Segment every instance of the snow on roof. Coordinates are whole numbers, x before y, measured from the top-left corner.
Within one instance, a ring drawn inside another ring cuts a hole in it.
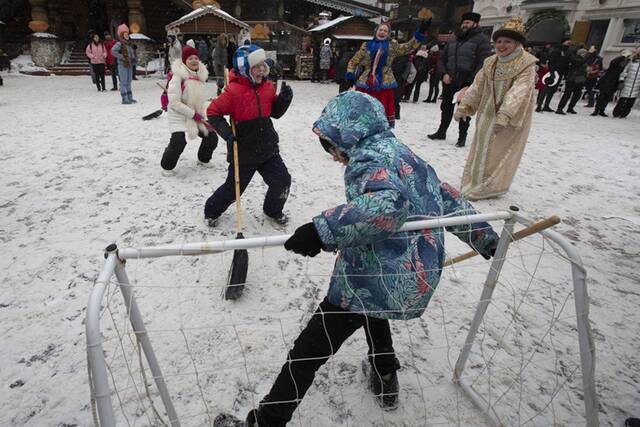
[[[32,34],[33,37],[42,38],[59,38],[55,35],[50,33],[38,32],[37,32]]]
[[[178,26],[196,19],[207,14],[213,14],[224,20],[228,21],[242,28],[249,30],[250,28],[247,24],[231,16],[231,15],[217,7],[209,5],[203,6],[187,14],[165,26],[165,28],[167,31],[172,28]]]
[[[350,19],[354,17],[350,15],[346,16],[341,16],[326,23],[318,26],[309,30],[309,31],[314,32],[318,32],[323,31],[340,23]]]
[[[130,38],[136,40],[147,40],[151,41],[152,39],[145,35],[141,33],[132,33],[131,35],[130,33]]]
[[[365,36],[361,35],[334,35],[332,36],[336,39],[345,40],[369,40],[374,39],[372,35]]]

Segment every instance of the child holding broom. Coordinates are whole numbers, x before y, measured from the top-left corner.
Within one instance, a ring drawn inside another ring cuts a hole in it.
[[[269,73],[264,50],[256,45],[247,45],[239,48],[233,57],[233,69],[229,74],[229,83],[224,92],[212,101],[207,110],[208,121],[220,136],[227,142],[229,167],[226,180],[208,199],[205,204],[204,216],[209,226],[216,226],[218,218],[222,215],[235,199],[233,153],[233,143],[237,138],[240,187],[240,195],[245,190],[256,171],[262,176],[268,187],[263,207],[266,217],[279,225],[285,225],[288,219],[282,211],[288,196],[291,177],[279,153],[279,138],[270,119],[282,117],[290,105],[293,95],[291,88],[283,82],[280,94],[276,96],[274,84],[266,79]],[[228,114],[235,123],[237,133],[234,133],[224,117]]]
[[[400,366],[393,347],[389,320],[407,320],[419,317],[423,314],[438,284],[444,261],[444,230],[437,228],[415,232],[396,233],[408,218],[475,214],[475,210],[456,189],[440,181],[432,167],[399,141],[390,130],[383,105],[371,96],[355,91],[347,91],[330,100],[312,129],[319,136],[322,146],[335,160],[345,165],[346,203],[325,211],[297,229],[284,245],[286,249],[305,256],[315,256],[322,251],[339,251],[327,295],[295,342],[272,388],[256,409],[249,412],[246,422],[227,414],[220,414],[214,422],[214,427],[259,426],[279,427],[287,424],[313,381],[316,372],[348,338],[360,328],[364,329],[369,347],[369,387],[383,409],[389,410],[397,408],[399,387],[396,371]],[[488,223],[447,227],[447,229],[487,259],[493,256],[499,238]]]

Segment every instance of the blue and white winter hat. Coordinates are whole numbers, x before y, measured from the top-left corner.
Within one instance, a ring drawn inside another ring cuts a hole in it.
[[[256,65],[263,63],[267,69],[267,75],[269,66],[265,63],[266,59],[266,54],[264,50],[255,44],[251,44],[239,47],[233,56],[233,66],[236,73],[243,76],[247,77],[252,80],[249,69]]]

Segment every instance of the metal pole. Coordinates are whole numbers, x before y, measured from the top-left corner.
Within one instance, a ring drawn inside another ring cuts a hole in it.
[[[575,247],[560,234],[551,230],[543,230],[542,234],[560,246],[565,252],[571,263],[571,267],[576,311],[583,388],[586,420],[589,427],[595,427],[599,425],[598,414],[599,405],[595,385],[595,346],[589,321],[589,298],[586,283],[586,270],[583,265],[581,258]],[[529,225],[531,221],[515,213],[514,218],[522,224]]]
[[[115,245],[110,245],[106,250],[106,262],[96,282],[90,295],[85,322],[87,346],[87,352],[91,384],[94,386],[91,392],[96,401],[100,426],[107,427],[112,427],[116,425],[108,381],[107,368],[102,346],[102,338],[100,330],[100,320],[101,302],[118,261],[115,251]]]
[[[133,329],[138,341],[140,342],[162,400],[166,410],[169,421],[172,427],[179,427],[180,424],[167,387],[148,335],[141,315],[131,288],[131,286],[123,263],[118,263],[115,269],[115,273],[119,283],[121,292],[122,292]]]

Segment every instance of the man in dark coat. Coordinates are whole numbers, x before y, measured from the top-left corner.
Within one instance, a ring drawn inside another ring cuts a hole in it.
[[[566,76],[569,65],[569,61],[568,50],[573,43],[569,40],[565,40],[561,45],[551,50],[548,61],[549,71],[551,78],[544,82],[545,85],[538,95],[536,112],[544,111],[549,112],[555,111],[549,107],[553,97],[559,86],[560,81]]]
[[[603,58],[598,55],[596,47],[591,45],[585,60],[587,68],[586,69],[585,96],[587,97],[588,103],[585,107],[594,107],[596,95],[595,96],[594,90],[603,68]]]
[[[441,70],[443,85],[443,90],[441,108],[441,120],[439,128],[435,133],[428,135],[431,140],[446,140],[446,133],[452,119],[454,110],[453,96],[461,89],[470,86],[476,74],[482,67],[485,59],[491,54],[491,45],[489,40],[479,27],[480,14],[471,12],[463,14],[461,26],[455,40],[448,42],[438,65]],[[456,146],[461,148],[465,145],[468,129],[470,124],[470,120],[459,120],[459,136]]]
[[[607,117],[605,110],[608,104],[613,98],[613,96],[618,88],[620,76],[633,52],[629,50],[624,50],[622,55],[615,58],[611,61],[608,68],[605,73],[598,82],[596,87],[598,88],[599,92],[594,111],[591,115]]]
[[[579,49],[571,48],[568,52],[569,63],[565,80],[565,87],[563,95],[557,107],[556,114],[565,115],[564,109],[568,102],[569,104],[567,112],[571,114],[577,114],[574,108],[581,96],[586,80],[586,64],[585,59],[588,52],[585,48]]]

